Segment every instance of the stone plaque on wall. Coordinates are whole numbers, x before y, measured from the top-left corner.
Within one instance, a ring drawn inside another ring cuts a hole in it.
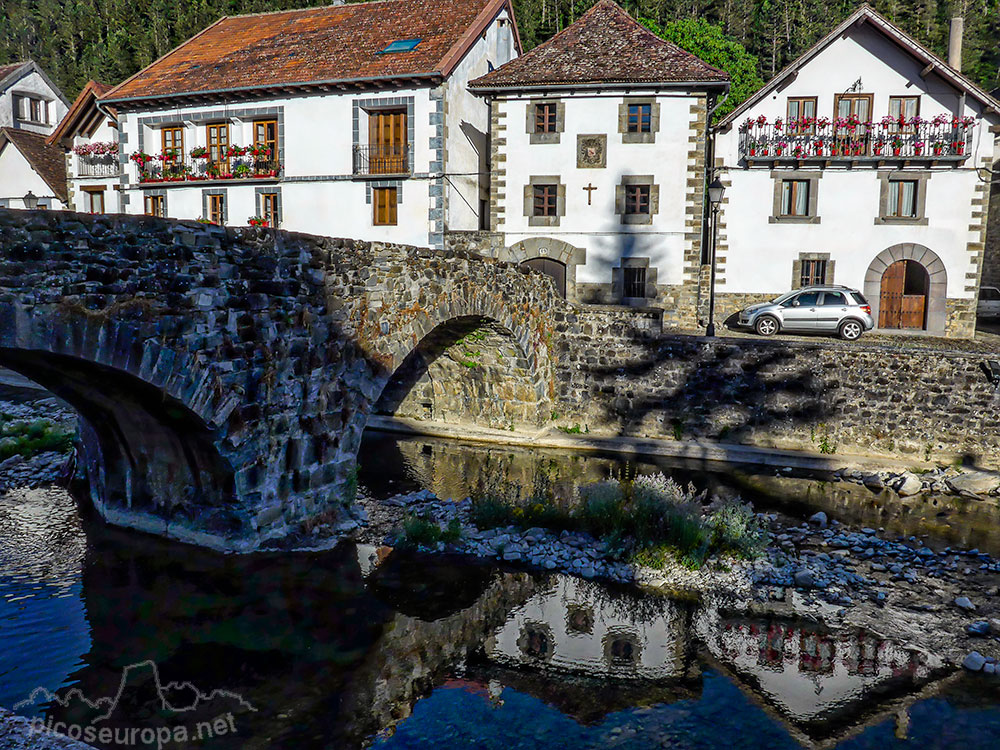
[[[607,136],[603,134],[586,135],[582,134],[577,136],[577,168],[606,168],[606,152]]]

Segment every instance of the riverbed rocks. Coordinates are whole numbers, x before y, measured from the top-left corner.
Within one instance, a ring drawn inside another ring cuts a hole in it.
[[[946,494],[957,495],[979,500],[1000,495],[1000,472],[975,469],[961,469],[954,467],[938,467],[918,476],[913,471],[894,472],[885,470],[872,472],[855,469],[842,469],[835,472],[835,478],[860,484],[878,494],[888,487],[902,498],[924,493]]]
[[[44,451],[27,457],[18,453],[7,457],[0,462],[0,492],[25,487],[37,487],[61,483],[68,479],[73,460],[72,455],[54,451]],[[40,420],[47,420],[66,430],[75,430],[77,418],[75,413],[63,403],[46,394],[36,399],[20,402],[0,400],[0,420],[5,425],[13,426],[36,423]],[[13,438],[0,438],[0,446],[14,444]]]

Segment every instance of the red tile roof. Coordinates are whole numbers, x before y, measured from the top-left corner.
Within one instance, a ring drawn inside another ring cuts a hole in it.
[[[20,129],[5,127],[0,129],[0,148],[8,141],[19,150],[31,166],[52,190],[54,195],[60,199],[64,204],[68,204],[68,186],[64,154],[64,149],[48,144],[45,136]]]
[[[674,44],[658,37],[637,22],[612,0],[599,0],[596,4],[574,23],[534,49],[470,83],[472,89],[499,89],[580,84],[655,83],[675,84],[693,82],[719,84],[728,80],[728,75]]]
[[[104,101],[167,97],[211,92],[377,79],[438,77],[448,75],[477,37],[504,7],[509,8],[509,0],[380,0],[369,2],[232,17],[225,17],[110,91]],[[393,40],[420,39],[418,47],[408,52],[380,54]]]

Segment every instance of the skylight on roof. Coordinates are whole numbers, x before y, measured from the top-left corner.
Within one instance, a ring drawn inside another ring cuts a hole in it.
[[[417,47],[422,40],[418,38],[416,39],[404,39],[391,42],[387,47],[382,50],[380,54],[406,52],[411,51]]]

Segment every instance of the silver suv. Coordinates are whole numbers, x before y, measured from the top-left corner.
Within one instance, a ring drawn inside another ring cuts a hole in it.
[[[834,333],[846,340],[855,340],[874,327],[870,304],[860,292],[843,286],[810,286],[781,296],[771,302],[753,305],[740,311],[738,321],[740,326],[752,328],[760,335],[769,336],[781,331],[800,332]]]

